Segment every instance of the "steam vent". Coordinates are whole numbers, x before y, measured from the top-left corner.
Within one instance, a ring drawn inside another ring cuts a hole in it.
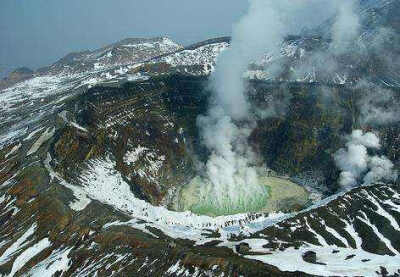
[[[192,277],[215,276],[400,276],[400,43],[400,1],[392,0],[253,0],[239,4],[249,7],[240,14],[226,37],[212,38],[189,45],[181,45],[176,35],[148,38],[127,38],[98,49],[71,53],[49,66],[33,70],[24,67],[14,70],[0,81],[0,277],[29,276],[150,276]],[[90,39],[95,27],[114,35],[124,30],[139,31],[145,27],[144,37],[178,26],[181,31],[191,28],[182,41],[202,36],[199,27],[220,33],[237,1],[223,5],[224,14],[213,21],[212,14],[220,11],[225,0],[210,3],[202,1],[169,1],[168,5],[146,1],[140,4],[129,1],[99,1],[90,6],[95,12],[85,14],[85,20],[96,23],[73,28],[75,38]],[[37,42],[49,61],[52,50],[66,45],[72,49],[81,42],[72,40],[67,25],[81,22],[75,8],[73,20],[65,18],[71,4],[43,9],[25,6],[24,13],[13,11],[17,5],[0,3],[0,39],[0,58],[11,59],[14,51],[36,52],[25,47]],[[36,41],[35,36],[45,40],[54,26],[59,34],[61,23],[64,31],[56,46]],[[13,41],[22,36],[20,24],[29,31],[28,40],[18,44]],[[27,23],[26,16],[35,18],[32,31]],[[38,10],[52,14],[37,17]],[[207,14],[209,20],[205,21],[198,14]],[[107,5],[106,15],[97,17]]]

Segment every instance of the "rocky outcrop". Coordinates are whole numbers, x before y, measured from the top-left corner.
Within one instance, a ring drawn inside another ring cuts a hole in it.
[[[399,123],[378,124],[362,120],[360,101],[367,90],[377,90],[394,95],[391,101],[398,101],[399,95],[395,79],[378,79],[387,71],[374,55],[367,59],[340,57],[343,64],[357,60],[348,80],[327,78],[293,80],[288,69],[278,80],[250,77],[247,91],[254,110],[254,129],[249,142],[269,170],[324,196],[289,210],[290,199],[276,207],[285,213],[253,213],[216,217],[200,216],[187,212],[175,212],[172,203],[178,190],[195,176],[197,163],[206,160],[209,154],[201,145],[196,122],[197,116],[206,112],[210,93],[207,89],[207,75],[212,71],[218,53],[230,45],[227,37],[184,48],[163,38],[151,40],[125,40],[98,50],[72,54],[26,80],[0,91],[0,250],[0,275],[117,276],[135,275],[156,276],[273,276],[344,275],[368,275],[372,272],[388,275],[399,274],[400,230],[400,190],[398,184],[380,183],[344,190],[337,185],[338,173],[332,155],[345,144],[344,136],[354,129],[373,130],[382,142],[382,148],[372,152],[389,157],[399,170]],[[303,51],[311,55],[313,50],[326,48],[329,37],[309,35],[288,37],[281,60],[289,67],[305,60]],[[378,18],[393,18],[385,26],[396,23],[395,1],[383,1],[389,5],[381,6],[370,0]],[[372,77],[373,87],[352,86],[352,82],[363,76]],[[264,68],[261,62],[250,66],[250,72]],[[20,74],[29,76],[31,72],[21,70]]]

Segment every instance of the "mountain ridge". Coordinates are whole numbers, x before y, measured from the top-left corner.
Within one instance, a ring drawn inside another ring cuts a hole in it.
[[[266,171],[272,176],[284,177],[307,189],[311,196],[306,204],[300,205],[291,199],[282,201],[274,213],[257,212],[211,217],[177,209],[173,204],[180,190],[198,174],[196,166],[210,154],[202,148],[196,118],[206,112],[210,99],[208,81],[220,53],[229,47],[229,37],[208,40],[185,47],[159,37],[152,41],[124,40],[97,50],[66,56],[41,73],[2,89],[0,97],[0,276],[110,276],[142,275],[147,276],[294,276],[400,276],[400,182],[374,182],[370,185],[344,189],[338,182],[340,171],[334,163],[334,154],[348,143],[345,136],[355,129],[374,133],[381,141],[381,149],[367,150],[377,156],[385,155],[393,161],[395,170],[400,168],[400,125],[397,121],[380,123],[361,120],[363,106],[376,99],[363,98],[371,91],[382,100],[388,98],[392,105],[400,102],[398,82],[374,55],[337,57],[341,76],[319,74],[304,70],[297,79],[290,67],[306,63],[316,50],[329,48],[329,40],[322,37],[290,36],[284,43],[278,56],[272,57],[267,52],[263,59],[252,64],[244,77],[248,79],[246,91],[252,106],[273,115],[254,114],[256,127],[250,137],[249,142],[268,167]],[[368,10],[395,7],[396,1],[367,1]],[[276,62],[286,69],[272,77],[267,69]],[[391,106],[384,102],[377,106],[379,112],[388,111]],[[358,82],[365,77],[371,77],[363,87]],[[352,68],[342,66],[353,62],[357,61]],[[23,74],[31,75],[30,70],[21,70]],[[369,70],[359,70],[367,63]]]

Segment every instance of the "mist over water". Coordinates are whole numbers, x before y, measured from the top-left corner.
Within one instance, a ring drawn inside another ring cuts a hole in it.
[[[246,71],[250,62],[262,57],[266,49],[278,48],[280,43],[283,39],[282,25],[275,10],[269,9],[271,1],[252,1],[247,14],[234,26],[232,38],[231,47],[219,56],[217,66],[212,78],[212,88],[214,92],[214,97],[207,115],[198,117],[198,123],[202,136],[202,141],[212,153],[204,168],[210,184],[208,189],[210,196],[215,196],[213,200],[216,207],[225,207],[227,202],[231,207],[238,206],[240,202],[251,203],[251,198],[260,195],[267,198],[267,190],[259,185],[257,169],[257,159],[256,155],[248,143],[248,138],[254,127],[250,104],[246,97],[243,75]],[[270,22],[275,22],[276,28],[270,28]]]
[[[259,181],[260,173],[265,167],[257,155],[248,143],[248,139],[255,126],[255,112],[249,103],[246,93],[246,82],[243,77],[250,63],[261,59],[265,54],[278,55],[285,37],[291,32],[300,30],[299,25],[294,22],[309,22],[304,20],[308,10],[315,8],[323,10],[322,1],[289,1],[255,0],[249,2],[249,8],[247,14],[233,26],[231,47],[222,53],[218,58],[215,72],[211,75],[211,88],[214,93],[207,115],[199,117],[197,121],[203,144],[210,150],[211,154],[204,167],[206,178],[204,189],[207,195],[205,198],[212,198],[211,202],[218,208],[224,207],[228,209],[244,205],[244,209],[250,209],[257,203],[255,199],[268,197],[268,192],[265,186],[261,186]],[[327,13],[322,13],[321,21],[327,18]]]

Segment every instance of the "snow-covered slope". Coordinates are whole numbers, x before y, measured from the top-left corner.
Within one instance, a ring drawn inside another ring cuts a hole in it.
[[[212,72],[216,62],[216,60],[221,51],[230,46],[227,42],[222,42],[220,43],[214,43],[199,47],[195,49],[191,50],[185,50],[163,57],[158,60],[160,62],[165,62],[173,67],[177,67],[184,68],[183,71],[184,73],[196,75],[207,75]],[[197,66],[198,70],[191,71],[191,70],[186,68],[192,68],[194,67]]]
[[[53,93],[45,91],[38,99],[34,93],[25,97],[46,113],[24,123],[30,128],[15,125],[18,131],[13,137],[5,138],[1,156],[0,219],[4,227],[0,229],[0,270],[6,274],[22,273],[34,276],[52,274],[57,271],[74,275],[150,272],[170,276],[196,273],[200,276],[228,274],[230,265],[256,261],[263,262],[240,272],[251,275],[266,272],[297,275],[301,272],[326,276],[351,274],[368,276],[370,272],[386,270],[393,274],[400,268],[398,262],[400,223],[400,191],[398,186],[391,184],[380,184],[354,189],[331,196],[300,212],[266,214],[260,213],[215,217],[201,216],[188,212],[178,212],[167,209],[168,195],[163,199],[156,198],[166,192],[174,194],[172,185],[185,181],[187,163],[184,149],[190,145],[190,125],[181,120],[178,113],[193,119],[200,102],[193,90],[192,97],[189,88],[204,79],[184,77],[180,82],[178,77],[171,82],[179,82],[172,90],[167,89],[168,78],[155,81],[151,79],[118,86],[103,85],[89,90],[83,87],[74,90],[72,86],[56,88]],[[10,115],[19,115],[26,109],[22,98],[14,100],[21,106],[7,109]],[[202,257],[213,255],[204,265],[191,255],[192,250]],[[315,261],[305,261],[302,256],[309,251],[315,252]],[[152,190],[136,191],[135,183]],[[188,115],[179,110],[184,108],[192,111]],[[226,265],[219,265],[219,259],[223,259]],[[179,255],[183,252],[190,256],[186,258]],[[73,96],[65,98],[72,90]]]
[[[225,38],[204,42],[185,48],[166,38],[149,39],[127,39],[98,50],[70,54],[54,64],[28,76],[0,91],[0,276],[50,276],[56,274],[63,276],[117,275],[172,276],[266,276],[303,276],[309,275],[336,276],[376,276],[375,272],[400,273],[400,187],[394,183],[379,184],[342,191],[291,212],[237,214],[229,216],[212,217],[174,211],[171,204],[178,189],[192,178],[196,160],[191,159],[198,139],[195,119],[209,102],[205,93],[200,93],[209,74],[213,71],[219,54],[229,47],[229,39]],[[322,83],[336,95],[336,90],[366,76],[372,81],[390,87],[399,85],[396,67],[381,67],[380,61],[366,58],[370,70],[362,71],[363,63],[356,64],[351,57],[333,57],[336,67],[328,72],[321,71],[318,62],[325,61],[315,54],[329,46],[329,39],[322,35],[308,34],[288,38],[278,55],[265,54],[264,58],[251,65],[246,75],[249,79],[262,79],[250,83],[255,101],[261,105],[268,100],[275,84],[280,90],[282,82],[292,83],[296,102],[292,109],[297,121],[262,121],[253,139],[260,149],[276,138],[272,134],[277,133],[280,137],[273,145],[275,150],[281,145],[285,156],[293,153],[304,163],[308,162],[306,152],[318,148],[325,157],[332,155],[333,148],[317,146],[316,139],[300,144],[299,130],[321,140],[328,137],[337,148],[343,144],[338,133],[348,128],[345,121],[355,114],[347,94],[336,96],[340,113],[331,117],[324,111],[326,107],[305,93]],[[396,1],[365,0],[362,15],[370,28],[385,18],[397,7]],[[398,167],[399,125],[393,125],[379,130],[384,146]],[[374,32],[361,35],[360,45],[366,44]],[[271,72],[275,63],[283,65],[284,72]],[[384,15],[369,21],[371,13],[379,11]],[[314,106],[319,108],[314,118],[309,109]],[[278,130],[283,124],[290,127]],[[283,145],[286,139],[293,144]],[[320,30],[328,32],[324,25]]]
[[[111,220],[99,229],[89,231],[79,242],[80,247],[90,252],[99,250],[97,243],[100,234],[116,228],[127,227],[139,230],[156,240],[165,236],[176,241],[183,240],[192,241],[197,248],[212,243],[219,247],[226,247],[242,257],[261,261],[266,264],[272,265],[285,272],[302,272],[323,276],[339,275],[374,276],[373,272],[384,270],[392,274],[398,272],[400,265],[399,259],[400,243],[398,239],[400,231],[400,191],[398,186],[380,184],[351,190],[330,197],[299,213],[285,214],[246,214],[214,218],[194,215],[188,212],[183,213],[170,211],[162,207],[156,207],[135,197],[127,184],[115,169],[115,163],[109,159],[93,161],[81,175],[79,184],[70,184],[52,169],[50,163],[50,154],[48,154],[47,167],[51,180],[71,190],[75,200],[69,204],[72,210],[81,211],[87,209],[93,201],[112,207],[125,215],[125,220]],[[54,245],[46,238],[41,238],[34,234],[37,227],[34,222],[28,230],[14,235],[5,229],[1,233],[3,244],[1,248],[0,266],[14,260],[10,276],[21,269],[35,258],[40,260],[33,268],[25,271],[28,275],[51,274],[59,270],[77,275],[98,272],[112,267],[122,269],[124,264],[139,262],[138,271],[142,268],[152,269],[158,259],[149,257],[137,257],[133,254],[116,250],[88,260],[77,269],[70,260],[80,252],[66,245]],[[174,266],[165,271],[167,276],[195,269],[201,277],[208,273],[218,272],[214,266],[205,270],[177,261]],[[13,198],[7,197],[0,204],[5,212],[15,205]],[[303,256],[311,251],[316,255],[316,261],[305,260]],[[19,211],[2,223],[7,225],[18,218]],[[46,259],[36,256],[48,249]]]
[[[156,38],[154,39],[127,39],[99,50],[68,55],[50,67],[41,69],[30,78],[0,91],[0,146],[6,142],[10,143],[23,134],[22,131],[29,132],[35,123],[58,111],[62,106],[64,101],[81,92],[80,88],[86,88],[101,83],[114,83],[124,80],[130,81],[147,79],[148,75],[133,71],[144,63],[160,55],[177,51],[183,47],[166,38]]]
[[[152,59],[158,56],[174,52],[183,48],[182,46],[165,37],[149,39],[126,39],[97,50],[72,53],[66,56],[51,66],[39,70],[40,72],[49,73],[76,73],[85,72],[89,70],[98,69],[96,70],[122,65],[135,64]]]

